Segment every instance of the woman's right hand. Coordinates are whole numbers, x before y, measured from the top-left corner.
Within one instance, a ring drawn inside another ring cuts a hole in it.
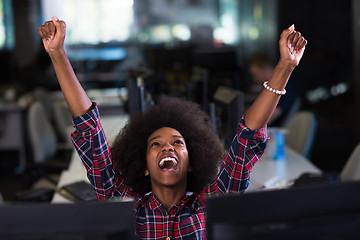
[[[48,21],[38,28],[39,33],[43,41],[43,43],[44,47],[48,54],[51,54],[63,49],[66,32],[66,25],[64,21],[60,21],[57,17],[54,16],[51,21]]]

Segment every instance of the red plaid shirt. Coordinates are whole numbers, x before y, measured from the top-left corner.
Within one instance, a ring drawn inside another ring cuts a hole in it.
[[[236,192],[236,193],[244,191],[247,187],[249,182],[250,173],[254,165],[261,156],[267,144],[266,128],[254,131],[249,130],[244,124],[243,118],[240,122],[234,139],[228,153],[223,162],[218,175],[214,182],[205,188],[202,192],[198,193],[188,192],[178,204],[174,205],[168,212],[156,196],[150,192],[142,196],[134,192],[127,186],[122,177],[114,168],[107,139],[101,126],[99,112],[96,105],[94,109],[83,115],[73,119],[76,130],[72,135],[72,139],[76,149],[86,168],[88,177],[96,192],[98,199],[127,198],[131,198],[135,200],[136,235],[143,239],[206,239],[205,221],[206,217],[205,206],[205,197],[214,194]]]

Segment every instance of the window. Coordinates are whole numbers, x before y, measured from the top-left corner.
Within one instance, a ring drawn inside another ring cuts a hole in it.
[[[14,44],[14,38],[13,27],[12,14],[11,1],[9,0],[0,0],[0,49],[9,49],[13,48]]]
[[[67,22],[67,36],[66,41],[67,45],[90,44],[96,44],[116,42],[123,42],[156,43],[163,43],[175,41],[189,41],[192,37],[192,32],[197,33],[195,37],[201,37],[205,34],[205,39],[212,38],[212,31],[218,24],[218,13],[217,0],[179,0],[173,1],[161,0],[77,0],[42,0],[42,22],[50,20],[54,14]]]
[[[68,45],[87,44],[94,44],[114,42],[121,42],[126,41],[130,38],[131,26],[133,22],[133,0],[76,0],[42,0],[42,9],[43,21],[50,20],[54,14],[61,19],[67,20],[67,34],[66,41]]]

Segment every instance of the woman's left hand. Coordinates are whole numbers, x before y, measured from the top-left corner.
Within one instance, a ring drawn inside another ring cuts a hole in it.
[[[282,61],[289,64],[293,67],[296,67],[299,63],[303,55],[307,41],[302,35],[301,37],[301,33],[297,31],[295,31],[295,26],[293,25],[287,29],[283,30],[279,41],[280,55],[280,61]]]

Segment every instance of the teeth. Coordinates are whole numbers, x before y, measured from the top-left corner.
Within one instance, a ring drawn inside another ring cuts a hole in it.
[[[166,157],[164,158],[160,161],[159,166],[162,167],[166,160],[167,161],[171,161],[175,164],[177,164],[177,160],[176,162],[175,158],[170,157]]]

